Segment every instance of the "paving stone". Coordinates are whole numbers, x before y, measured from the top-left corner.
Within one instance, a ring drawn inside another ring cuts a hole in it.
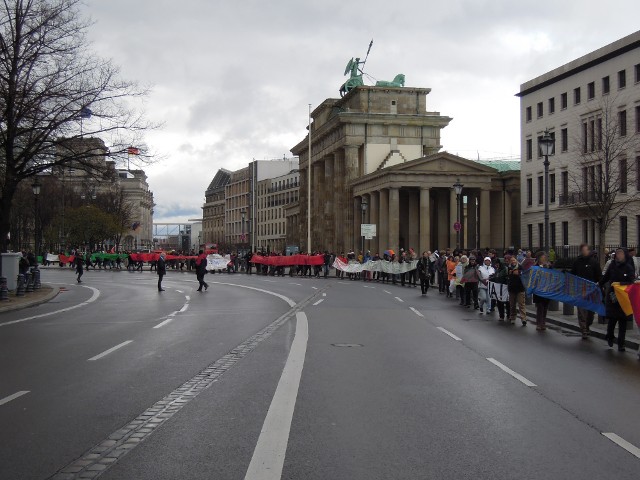
[[[95,463],[97,464],[90,465],[87,469],[87,471],[102,471],[106,469],[107,467],[107,465],[99,463]]]

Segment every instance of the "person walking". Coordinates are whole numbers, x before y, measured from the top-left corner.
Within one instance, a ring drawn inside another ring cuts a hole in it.
[[[508,278],[508,271],[506,265],[497,257],[495,257],[492,262],[492,265],[495,271],[495,275],[491,278],[491,282],[505,286],[507,286]],[[504,321],[506,316],[508,316],[509,312],[509,305],[508,301],[502,301],[498,298],[495,302],[495,307],[491,308],[497,308],[499,316],[500,321]]]
[[[480,309],[478,313],[482,314],[485,310],[488,316],[491,312],[491,300],[489,296],[488,284],[496,272],[491,262],[491,258],[487,256],[484,259],[483,264],[478,269],[478,296]]]
[[[473,299],[473,309],[479,309],[478,300],[478,284],[479,282],[478,267],[476,263],[476,256],[470,255],[468,264],[464,270],[463,281],[464,285],[465,307],[467,308],[471,308],[471,302]]]
[[[157,262],[157,268],[156,266],[158,278],[158,291],[161,292],[165,290],[162,287],[162,282],[163,278],[166,274],[166,269],[165,252],[161,252]]]
[[[422,256],[418,261],[416,270],[420,280],[420,283],[422,296],[426,296],[430,285],[430,276],[431,276],[429,268],[429,252],[425,251]]]
[[[509,297],[509,309],[508,320],[509,324],[513,324],[515,322],[517,310],[518,312],[523,326],[527,326],[527,321],[525,299],[525,289],[521,279],[522,268],[516,256],[512,256],[509,261],[507,276],[507,286]]]
[[[196,277],[199,283],[199,288],[196,290],[201,293],[204,286],[205,292],[208,288],[208,284],[204,281],[204,277],[207,272],[206,268],[207,264],[207,257],[203,250],[199,250],[199,254],[195,262],[196,268]]]
[[[83,276],[84,266],[84,261],[81,255],[80,254],[76,254],[74,258],[75,268],[76,266],[75,272],[77,275],[77,283],[82,283],[81,277]]]
[[[469,263],[469,260],[467,256],[463,254],[460,258],[458,263],[456,266],[454,276],[455,276],[456,296],[460,301],[460,306],[465,306],[465,290],[463,282],[464,273]]]
[[[546,318],[550,300],[546,298],[534,294],[533,301],[536,306],[536,331],[546,331]],[[535,266],[542,268],[550,268],[547,255],[546,253],[542,252],[538,254]]]
[[[575,260],[570,273],[595,283],[599,283],[602,277],[602,272],[598,260],[594,257],[590,248],[586,243],[580,244],[580,256]],[[578,318],[583,340],[589,338],[590,329],[594,319],[594,312],[578,306]]]
[[[459,262],[459,258],[450,254],[446,261],[445,268],[447,273],[446,298],[453,298],[454,292],[456,292],[456,269]]]
[[[607,333],[606,337],[609,347],[613,347],[615,327],[618,323],[618,335],[617,342],[619,351],[624,353],[627,322],[630,318],[623,311],[617,299],[614,288],[611,284],[616,282],[624,285],[628,285],[634,283],[635,273],[633,264],[629,259],[627,251],[622,248],[616,249],[614,259],[601,279],[599,283],[601,287],[605,287],[605,299],[606,317],[608,322],[607,327]]]

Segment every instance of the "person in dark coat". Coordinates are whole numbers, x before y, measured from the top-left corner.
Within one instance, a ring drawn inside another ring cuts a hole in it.
[[[166,267],[165,254],[163,251],[160,255],[158,260],[156,270],[157,268],[158,282],[158,291],[161,292],[165,290],[162,287],[162,282],[163,278],[166,274]]]
[[[417,271],[420,281],[422,296],[426,296],[430,285],[430,280],[431,274],[429,266],[430,261],[429,258],[429,254],[426,250],[418,261],[417,266]]]
[[[81,277],[83,276],[84,265],[84,261],[82,257],[79,253],[77,253],[74,258],[74,263],[76,268],[75,272],[77,275],[77,283],[82,283]]]
[[[546,331],[546,318],[550,301],[548,298],[542,297],[535,294],[534,293],[533,300],[536,306],[536,330],[541,331]],[[550,263],[549,265],[547,254],[543,252],[539,254],[535,266],[543,268],[550,268]]]
[[[619,328],[617,342],[619,351],[624,353],[627,322],[630,318],[623,311],[618,301],[611,283],[617,282],[621,284],[632,284],[634,281],[635,273],[633,265],[629,260],[627,251],[621,247],[615,250],[615,257],[599,283],[601,287],[605,287],[605,298],[606,316],[608,321],[606,338],[608,342],[609,347],[613,347],[615,326],[617,322]]]
[[[580,247],[581,254],[574,263],[570,274],[572,274],[593,282],[598,283],[602,277],[602,273],[600,265],[597,259],[592,254],[592,252],[588,245],[583,243]],[[593,323],[594,317],[594,312],[583,308],[578,307],[578,317],[583,339],[589,338],[590,328]]]
[[[199,255],[195,262],[196,268],[196,276],[199,283],[199,287],[196,291],[201,292],[204,286],[205,292],[208,288],[208,284],[204,281],[204,277],[207,272],[206,268],[207,264],[207,257],[203,250],[199,250]]]
[[[521,279],[521,265],[519,264],[516,256],[512,256],[510,259],[507,274],[507,285],[509,296],[509,307],[508,320],[510,324],[514,323],[516,319],[516,314],[519,313],[522,325],[527,326],[527,320],[525,296],[525,288]]]

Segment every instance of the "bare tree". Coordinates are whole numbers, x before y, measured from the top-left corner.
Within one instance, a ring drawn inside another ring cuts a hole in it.
[[[629,181],[635,179],[638,171],[638,163],[635,158],[635,153],[640,146],[640,136],[631,131],[627,131],[626,111],[618,109],[616,98],[604,97],[598,109],[582,120],[581,137],[575,139],[581,151],[574,168],[570,170],[569,176],[574,190],[564,202],[569,205],[574,205],[578,214],[583,218],[593,221],[597,230],[598,255],[602,264],[605,260],[604,255],[606,241],[606,234],[613,222],[630,209],[640,201],[640,191],[634,187],[629,189]]]
[[[41,172],[52,171],[54,167],[72,164],[77,168],[96,169],[96,158],[104,158],[104,150],[83,148],[83,137],[100,138],[110,145],[108,155],[112,157],[126,157],[128,147],[137,143],[144,131],[155,126],[145,120],[143,113],[132,106],[135,99],[146,95],[147,91],[136,84],[122,79],[116,66],[110,61],[97,57],[90,51],[86,33],[91,23],[81,17],[79,10],[80,0],[0,0],[0,251],[6,251],[13,199],[20,182]],[[138,160],[147,158],[143,153]]]

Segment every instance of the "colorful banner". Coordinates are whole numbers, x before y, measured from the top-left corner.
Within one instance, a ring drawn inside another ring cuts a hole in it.
[[[626,315],[633,315],[639,327],[640,325],[640,282],[637,282],[631,285],[621,285],[615,281],[612,285],[613,287],[620,306],[625,314]]]
[[[502,284],[493,282],[488,282],[488,289],[489,297],[494,300],[502,302],[509,302],[508,286],[506,284]]]
[[[391,274],[402,274],[416,269],[418,261],[416,260],[401,263],[382,260],[375,261],[371,260],[363,264],[356,261],[346,262],[340,258],[336,258],[333,264],[333,267],[347,273],[360,273],[363,271],[381,272]]]
[[[324,264],[324,255],[303,255],[299,254],[287,256],[265,256],[254,254],[251,259],[250,262],[254,264],[259,264],[263,265],[281,267],[305,265],[319,266]]]
[[[535,266],[521,273],[521,279],[528,295],[534,294],[542,297],[583,308],[605,316],[605,308],[600,287],[595,283],[565,272]]]

